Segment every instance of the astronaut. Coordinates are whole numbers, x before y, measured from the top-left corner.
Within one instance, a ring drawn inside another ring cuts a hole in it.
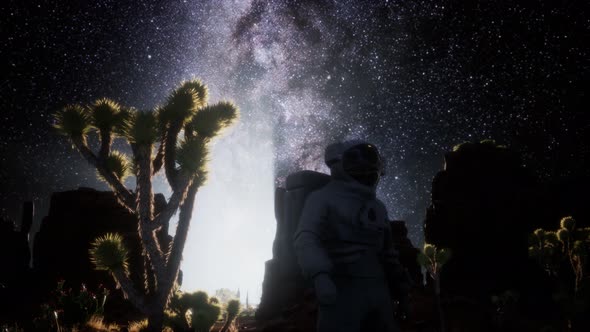
[[[394,320],[394,312],[391,293],[403,300],[409,288],[409,280],[399,262],[393,245],[386,208],[376,197],[375,191],[380,178],[383,174],[383,163],[376,146],[363,141],[348,141],[327,146],[325,153],[325,161],[331,172],[331,181],[325,186],[309,195],[305,202],[294,238],[295,253],[304,276],[313,280],[319,307],[317,332],[389,332],[400,331]]]

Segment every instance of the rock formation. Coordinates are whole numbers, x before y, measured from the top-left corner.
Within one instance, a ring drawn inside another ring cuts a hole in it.
[[[28,283],[31,277],[29,265],[31,257],[28,238],[32,223],[34,211],[34,206],[32,202],[24,202],[23,207],[22,219],[18,231],[13,221],[4,216],[0,217],[0,322],[14,320],[21,318],[25,318],[31,312],[30,299],[32,293]]]
[[[137,218],[118,204],[112,192],[103,192],[88,188],[81,188],[77,190],[54,193],[51,198],[51,203],[48,215],[43,218],[39,232],[35,235],[33,257],[33,267],[36,272],[51,284],[47,287],[53,287],[57,279],[64,279],[68,284],[77,285],[84,282],[90,289],[100,284],[111,285],[113,280],[103,271],[95,271],[89,257],[89,251],[90,245],[97,237],[110,232],[116,232],[123,235],[130,252],[130,272],[133,280],[139,284],[140,276],[143,272],[143,264],[137,229]]]
[[[43,218],[39,231],[35,236],[33,252],[33,267],[38,285],[39,292],[45,294],[54,289],[58,280],[63,279],[66,283],[66,287],[79,287],[83,282],[90,290],[95,289],[101,284],[111,289],[115,288],[113,280],[106,271],[96,271],[89,257],[89,249],[91,244],[97,237],[110,232],[115,232],[123,235],[130,256],[129,263],[131,277],[138,289],[144,286],[142,276],[145,268],[137,227],[137,218],[119,204],[111,191],[99,191],[88,188],[80,188],[76,190],[53,193],[48,215]],[[155,209],[156,213],[162,209],[166,201],[162,194],[155,194]],[[159,235],[170,241],[168,233],[168,224],[159,231]],[[117,306],[123,305],[115,293],[111,293],[111,300],[118,301]],[[134,311],[130,306],[127,310]]]
[[[539,180],[523,166],[517,153],[491,141],[485,141],[478,143],[464,143],[445,155],[445,167],[434,178],[432,188],[432,201],[424,223],[425,241],[440,247],[449,247],[454,255],[442,271],[441,285],[444,296],[474,300],[484,305],[490,302],[491,296],[510,291],[519,294],[519,306],[523,313],[546,318],[553,315],[556,311],[551,299],[552,285],[546,273],[529,257],[527,252],[529,235],[537,228],[554,228],[562,216],[579,213],[587,215],[587,207],[579,208],[586,205],[562,204],[559,199],[560,193],[566,193],[565,187],[547,184]]]
[[[257,319],[264,320],[280,317],[284,311],[302,302],[302,298],[306,288],[310,287],[303,278],[296,260],[293,247],[293,237],[306,198],[309,193],[327,184],[330,178],[325,174],[309,171],[302,171],[290,175],[286,180],[285,188],[277,188],[275,192],[275,215],[277,222],[275,239],[273,243],[273,258],[266,262],[262,296],[260,304],[256,314]]]
[[[412,243],[408,236],[408,230],[405,221],[396,220],[391,222],[391,229],[393,241],[398,252],[400,262],[407,270],[413,282],[415,287],[422,288],[423,280],[423,276],[421,267],[417,262],[417,258],[419,251]]]

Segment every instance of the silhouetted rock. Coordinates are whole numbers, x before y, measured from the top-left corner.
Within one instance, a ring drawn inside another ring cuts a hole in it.
[[[20,228],[18,231],[14,222],[5,216],[0,217],[0,265],[2,269],[0,271],[0,283],[5,284],[17,281],[19,276],[26,272],[29,268],[30,258],[30,254],[28,238],[33,216],[33,202],[25,202],[23,205],[23,215]]]
[[[408,237],[408,230],[405,221],[392,221],[390,225],[394,244],[399,254],[400,263],[407,269],[413,282],[415,287],[421,287],[423,282],[423,277],[422,270],[417,261],[417,256],[420,251],[415,247],[413,245]]]
[[[6,321],[8,322],[18,320],[26,317],[31,311],[31,307],[28,300],[31,296],[31,291],[29,286],[30,274],[30,270],[29,266],[31,254],[30,254],[28,237],[32,222],[34,210],[32,201],[23,203],[23,212],[19,230],[17,230],[14,222],[5,216],[0,216],[0,322]]]
[[[83,283],[87,285],[89,289],[95,289],[101,284],[111,289],[115,288],[114,281],[107,271],[96,271],[90,260],[89,251],[92,242],[98,237],[108,233],[118,233],[122,235],[129,252],[130,276],[138,289],[144,287],[144,264],[138,230],[137,218],[117,202],[113,193],[109,191],[105,192],[87,188],[80,188],[77,190],[54,193],[51,198],[51,203],[48,215],[43,220],[39,231],[35,236],[33,255],[33,267],[39,283],[40,291],[45,294],[54,289],[57,281],[61,279],[66,281],[66,287],[78,287]],[[162,194],[156,194],[155,199],[155,212],[160,211],[166,202]],[[168,224],[158,233],[169,241]]]
[[[275,215],[277,222],[275,239],[273,243],[273,258],[266,262],[261,301],[256,314],[257,320],[266,320],[279,317],[288,309],[303,303],[303,295],[310,286],[303,278],[294,253],[293,244],[293,238],[305,200],[308,194],[327,184],[330,179],[329,175],[310,171],[301,171],[290,175],[287,179],[285,188],[277,188],[275,192]]]
[[[493,294],[509,289],[517,288],[529,263],[527,237],[530,228],[527,224],[530,195],[536,187],[535,180],[521,167],[518,155],[507,149],[498,147],[494,144],[466,143],[454,151],[445,155],[445,169],[437,174],[433,180],[432,201],[424,226],[425,230],[425,241],[440,247],[452,248],[453,259],[446,265],[441,278],[444,289],[453,294],[487,298]]]
[[[564,190],[540,181],[522,165],[518,153],[489,141],[478,143],[467,143],[456,147],[453,152],[445,154],[445,168],[434,177],[432,189],[432,201],[424,223],[425,241],[440,247],[449,247],[454,255],[441,272],[441,285],[444,296],[468,298],[482,304],[490,303],[490,297],[510,290],[520,295],[519,306],[523,313],[544,318],[555,316],[556,310],[551,298],[553,285],[545,272],[528,255],[528,237],[537,227],[555,229],[561,217],[588,209],[575,204],[564,206],[558,197]]]

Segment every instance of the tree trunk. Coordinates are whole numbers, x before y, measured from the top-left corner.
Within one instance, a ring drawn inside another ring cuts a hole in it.
[[[180,209],[177,227],[171,247],[169,251],[167,266],[167,275],[163,284],[163,288],[168,291],[160,293],[161,296],[165,296],[165,301],[166,301],[173,286],[178,277],[178,273],[182,259],[182,255],[186,241],[194,206],[195,197],[199,187],[193,182],[188,188],[186,197]]]
[[[176,168],[176,155],[177,141],[178,135],[182,127],[182,120],[170,122],[166,135],[165,142],[163,142],[164,146],[164,165],[166,177],[173,191],[178,191],[178,171]]]
[[[98,155],[99,159],[104,161],[109,155],[112,142],[112,135],[110,130],[101,129],[99,132],[101,143],[100,149]]]
[[[235,316],[229,316],[228,314],[228,317],[224,325],[220,331],[221,332],[227,332],[228,330],[235,318]]]
[[[147,331],[150,332],[162,332],[163,327],[164,315],[164,308],[161,308],[161,310],[157,310],[148,317],[148,324]]]
[[[161,141],[157,151],[157,153],[153,161],[152,166],[152,175],[155,175],[161,168],[163,164],[164,157],[165,135],[162,135]]]
[[[149,264],[153,269],[155,276],[155,284],[158,288],[158,282],[164,277],[165,263],[158,241],[153,230],[149,227],[153,220],[153,195],[151,178],[152,176],[151,165],[152,145],[140,145],[138,146],[132,145],[136,159],[138,168],[137,177],[137,204],[136,209],[139,213],[139,234],[144,248],[148,255],[149,260]]]

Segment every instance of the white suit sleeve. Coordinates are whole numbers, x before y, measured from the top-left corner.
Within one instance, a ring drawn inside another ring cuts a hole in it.
[[[321,241],[326,238],[328,229],[328,208],[320,192],[314,192],[306,200],[299,222],[299,224],[294,236],[294,247],[298,262],[302,270],[303,274],[306,278],[312,278],[321,273],[329,273],[332,269],[333,265]]]

